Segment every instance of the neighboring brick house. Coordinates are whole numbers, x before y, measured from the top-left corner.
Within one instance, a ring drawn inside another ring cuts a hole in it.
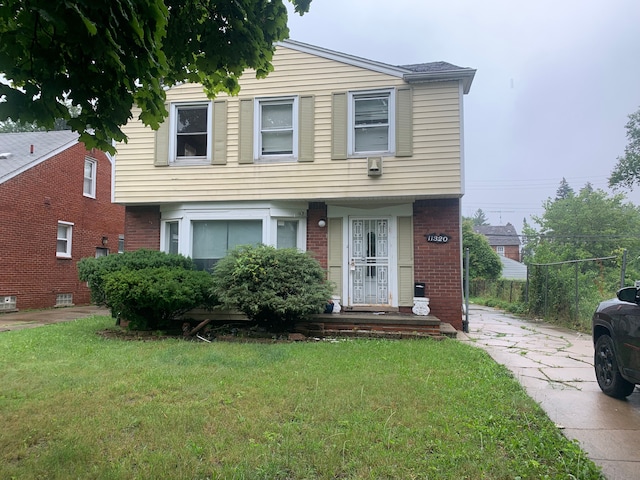
[[[478,226],[474,226],[474,231],[483,235],[487,238],[489,244],[498,255],[520,262],[520,249],[521,243],[520,238],[515,228],[512,224],[508,223],[503,226],[494,226],[488,225]]]
[[[126,206],[126,251],[144,247],[191,256],[200,268],[210,268],[236,244],[261,243],[312,251],[326,270],[344,309],[411,313],[417,284],[425,283],[433,316],[462,329],[461,225],[460,200],[463,194],[463,97],[469,90],[476,71],[442,62],[397,66],[380,63],[293,41],[279,43],[273,58],[274,71],[259,81],[251,72],[244,73],[238,97],[221,95],[214,100],[207,99],[199,84],[181,84],[166,91],[169,117],[155,133],[136,119],[123,128],[129,141],[117,147],[115,201]]]
[[[113,159],[101,151],[93,150],[87,151],[84,144],[78,142],[78,134],[71,131],[0,133],[0,212],[3,224],[0,233],[2,252],[0,256],[0,311],[41,308],[90,303],[90,293],[85,283],[79,281],[76,265],[81,258],[117,252],[119,243],[123,244],[124,224],[124,206],[112,204],[112,183]]]

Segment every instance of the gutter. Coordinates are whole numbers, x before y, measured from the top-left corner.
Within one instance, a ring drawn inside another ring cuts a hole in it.
[[[463,93],[465,94],[469,93],[472,81],[473,81],[476,71],[475,69],[462,69],[458,70],[453,70],[434,72],[417,72],[405,73],[402,78],[408,83],[442,82],[447,81],[461,81],[463,86]]]

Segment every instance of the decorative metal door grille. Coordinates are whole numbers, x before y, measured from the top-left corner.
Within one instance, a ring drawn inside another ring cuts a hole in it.
[[[351,304],[356,305],[389,305],[389,263],[388,252],[389,236],[387,219],[352,219],[351,224],[351,258],[350,262],[351,284]]]

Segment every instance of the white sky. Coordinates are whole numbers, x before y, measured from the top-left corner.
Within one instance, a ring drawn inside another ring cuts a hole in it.
[[[463,215],[470,216],[480,207],[494,226],[511,222],[521,234],[522,220],[543,213],[542,202],[554,196],[563,176],[576,192],[588,182],[608,192],[607,180],[618,157],[625,152],[627,115],[640,108],[640,0],[482,0],[393,0],[312,0],[310,12],[302,17],[289,14],[290,39],[394,65],[440,61],[478,69],[470,93],[465,96],[465,148],[466,194],[463,199]],[[635,204],[640,204],[640,190],[628,195]]]

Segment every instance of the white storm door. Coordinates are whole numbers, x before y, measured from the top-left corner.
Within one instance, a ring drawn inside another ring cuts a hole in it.
[[[390,306],[389,271],[390,266],[389,257],[389,220],[385,218],[350,218],[350,222],[349,294],[350,306]]]

